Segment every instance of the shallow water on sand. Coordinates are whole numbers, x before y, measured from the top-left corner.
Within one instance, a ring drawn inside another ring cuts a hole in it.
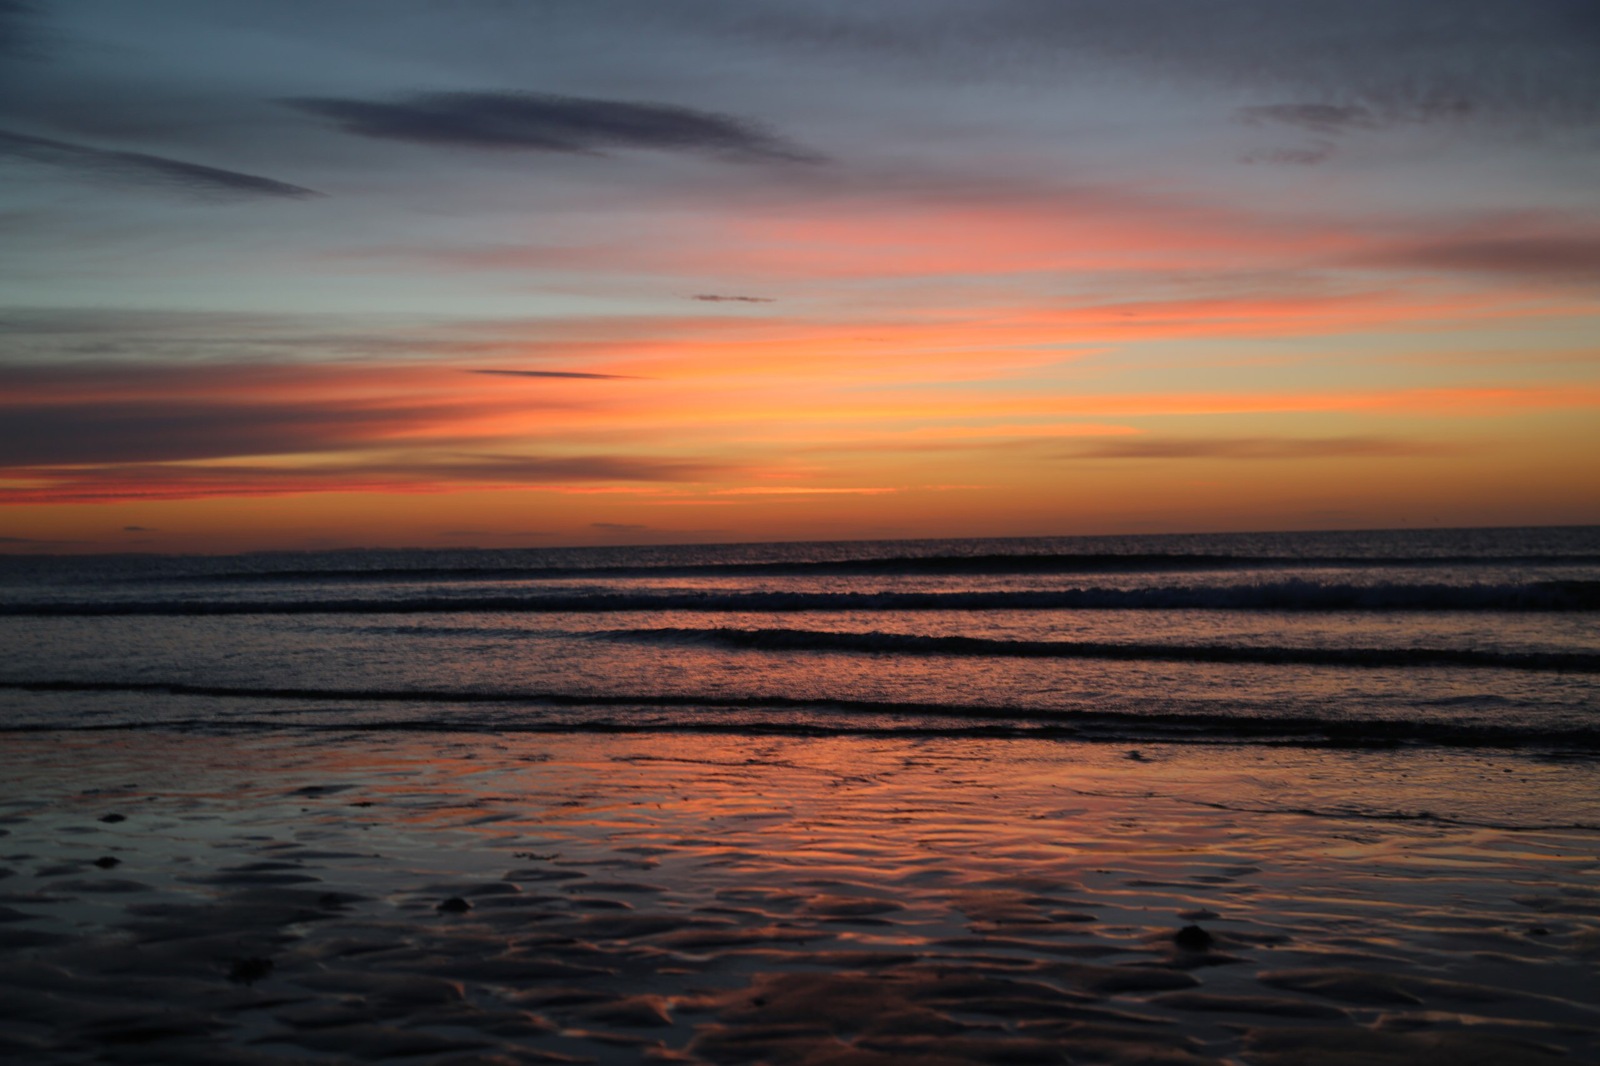
[[[121,733],[13,734],[0,758],[7,786],[0,817],[0,1054],[28,1061],[289,1062],[406,1058],[418,1062],[640,1061],[1289,1063],[1359,1061],[1557,1062],[1600,1056],[1600,833],[1592,829],[1600,790],[1590,763],[1473,751],[1401,752],[1156,745],[1138,749],[1012,739],[323,733],[222,736]],[[1505,821],[1473,798],[1497,785]]]

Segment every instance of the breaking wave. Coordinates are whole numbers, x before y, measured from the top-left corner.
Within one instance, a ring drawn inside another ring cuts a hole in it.
[[[1174,713],[849,699],[637,693],[609,695],[499,689],[357,689],[213,685],[130,681],[0,681],[0,690],[48,693],[135,695],[237,701],[256,714],[219,715],[204,709],[201,713],[23,722],[0,726],[0,733],[173,730],[303,730],[495,733],[604,732],[728,733],[758,735],[908,735],[1056,739],[1106,743],[1255,744],[1351,748],[1406,746],[1530,748],[1566,755],[1600,753],[1600,727],[1554,723],[1524,726],[1417,719],[1235,713]],[[337,712],[318,717],[323,705],[365,708],[362,715]],[[263,712],[262,704],[299,703],[294,713]]]
[[[610,635],[635,639],[695,642],[725,648],[770,651],[816,651],[908,655],[970,656],[1063,659],[1142,660],[1213,663],[1239,663],[1366,667],[1444,666],[1589,673],[1600,672],[1600,654],[1581,652],[1523,652],[1452,648],[1393,647],[1389,648],[1335,647],[1301,647],[1080,641],[1022,641],[960,636],[938,636],[877,632],[842,632],[790,629],[685,628],[664,627],[613,631]]]
[[[956,611],[1114,609],[1118,610],[1335,611],[1459,611],[1560,612],[1600,611],[1600,581],[1564,580],[1506,584],[1358,584],[1291,580],[1245,584],[1127,588],[1096,587],[1052,590],[940,592],[629,591],[563,595],[524,591],[517,594],[269,599],[256,600],[191,598],[0,603],[0,616],[58,617],[63,616],[336,614],[412,614],[486,612],[559,613],[603,613],[667,611],[771,613],[807,611]]]

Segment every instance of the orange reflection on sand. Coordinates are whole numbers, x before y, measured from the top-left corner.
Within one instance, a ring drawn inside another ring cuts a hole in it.
[[[1581,948],[1599,932],[1589,899],[1593,829],[1496,826],[1481,784],[1516,770],[1516,799],[1593,826],[1596,816],[1591,766],[1478,751],[1344,751],[1105,745],[972,738],[350,732],[267,731],[249,733],[18,735],[0,757],[23,797],[7,817],[8,847],[38,858],[13,874],[31,935],[0,946],[7,995],[37,1010],[12,1024],[36,1056],[76,1058],[86,1039],[174,1058],[223,1061],[263,1045],[297,1060],[377,1061],[416,1051],[609,1060],[618,1052],[695,1062],[945,1061],[967,1065],[1080,1056],[1125,1062],[1305,1061],[1333,1046],[1340,1061],[1527,1060],[1527,1031],[1539,1032],[1539,1061],[1593,1050],[1593,971]],[[150,990],[184,989],[181,1011]]]

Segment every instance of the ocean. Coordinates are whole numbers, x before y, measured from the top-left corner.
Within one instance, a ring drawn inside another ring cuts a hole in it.
[[[905,734],[1055,737],[1131,745],[1155,743],[1513,748],[1539,756],[1600,753],[1600,527],[485,550],[369,550],[209,556],[7,557],[0,564],[0,727],[9,730],[182,730],[711,731],[758,734]]]

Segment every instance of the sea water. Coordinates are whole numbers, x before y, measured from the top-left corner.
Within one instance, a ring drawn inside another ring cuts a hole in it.
[[[146,555],[0,558],[0,728],[185,728],[189,730],[713,730],[758,733],[907,733],[1052,736],[1124,743],[1321,744],[1325,746],[1496,746],[1548,755],[1600,753],[1600,527],[1454,530],[549,549],[289,552],[222,556]]]
[[[363,550],[210,556],[0,557],[0,730],[262,730],[633,731],[1025,737],[1142,745],[1167,743],[1444,750],[1491,747],[1543,759],[1600,755],[1600,527],[485,550]]]

